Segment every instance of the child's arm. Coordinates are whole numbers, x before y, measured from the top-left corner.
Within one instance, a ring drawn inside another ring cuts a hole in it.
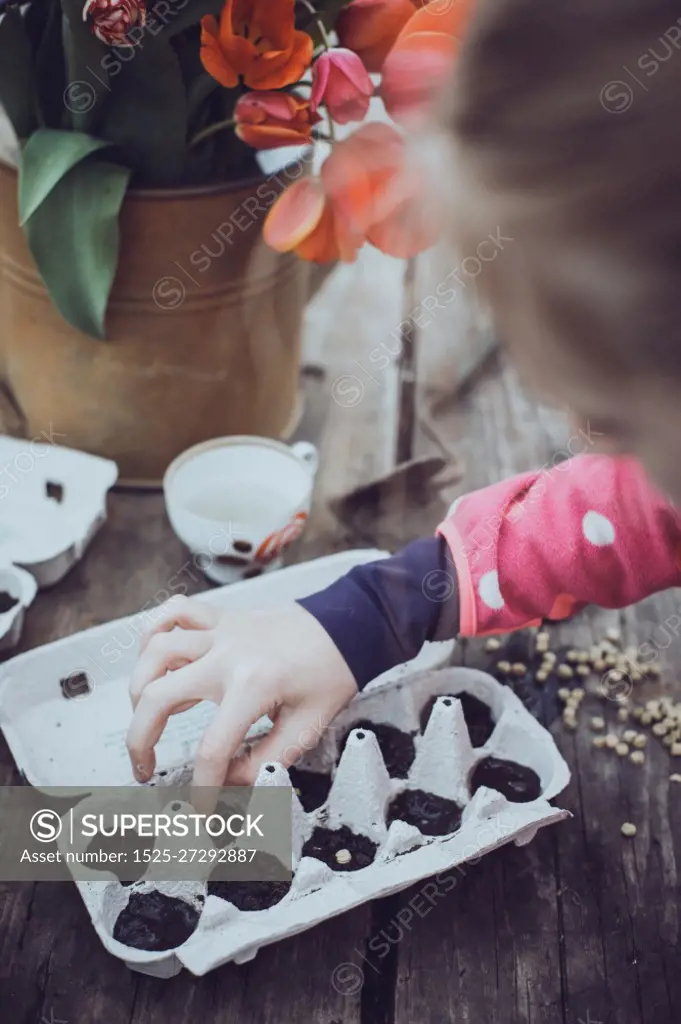
[[[600,456],[581,456],[546,471],[527,473],[462,497],[454,506],[433,540],[416,541],[397,556],[359,567],[326,590],[285,608],[260,613],[222,614],[190,599],[172,601],[143,645],[144,650],[130,684],[135,713],[127,741],[138,778],[147,777],[154,765],[153,749],[170,715],[206,698],[220,706],[201,746],[194,777],[201,785],[219,785],[250,725],[266,711],[275,719],[275,728],[246,761],[232,768],[229,782],[252,782],[260,765],[269,759],[291,764],[316,743],[332,718],[372,677],[414,656],[426,640],[510,631],[548,619],[562,619],[590,603],[620,608],[658,591],[681,583],[681,527],[678,515],[650,486],[637,462]]]

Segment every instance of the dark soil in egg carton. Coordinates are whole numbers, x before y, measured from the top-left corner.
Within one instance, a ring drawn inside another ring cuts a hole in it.
[[[414,760],[416,751],[413,736],[391,725],[383,723],[375,723],[369,720],[360,720],[352,725],[341,741],[338,757],[339,762],[347,743],[350,733],[356,730],[362,730],[373,733],[376,737],[386,768],[390,777],[403,779],[407,777]]]
[[[310,813],[320,808],[326,801],[330,791],[332,780],[329,775],[298,769],[292,766],[289,770],[289,776],[293,787],[305,812]]]
[[[189,939],[196,929],[200,916],[200,911],[193,905],[184,900],[169,896],[156,890],[142,893],[133,892],[127,905],[120,913],[114,926],[113,938],[131,948],[154,952],[166,951],[177,948]]]
[[[261,852],[253,859],[259,875],[259,879],[246,881],[237,879],[229,880],[209,880],[207,889],[208,893],[230,903],[241,911],[256,911],[269,909],[282,901],[291,889],[292,880],[285,881],[280,879],[282,865],[272,856]],[[252,863],[248,869],[254,868]]]
[[[483,746],[492,735],[495,725],[489,706],[474,696],[465,692],[452,695],[445,694],[432,696],[420,711],[420,724],[421,732],[424,733],[431,717],[434,706],[441,696],[460,700],[464,717],[473,748]]]
[[[316,828],[310,838],[303,847],[303,856],[313,857],[325,863],[335,871],[344,872],[355,871],[369,866],[374,860],[379,846],[366,836],[354,833],[349,827],[344,826],[337,830],[333,830],[321,827]],[[346,862],[339,862],[336,857],[339,851],[348,851],[352,857]]]
[[[9,611],[18,604],[18,598],[16,598],[7,592],[0,592],[0,614],[3,614]]]
[[[538,799],[541,794],[541,785],[539,777],[532,769],[517,763],[493,757],[488,757],[478,763],[472,773],[470,781],[470,791],[472,796],[483,785],[504,795],[510,802],[526,803]]]
[[[397,796],[389,805],[387,819],[389,825],[396,820],[403,821],[418,828],[423,835],[432,836],[443,836],[452,834],[459,829],[461,821],[461,809],[455,802],[421,790],[407,789]]]

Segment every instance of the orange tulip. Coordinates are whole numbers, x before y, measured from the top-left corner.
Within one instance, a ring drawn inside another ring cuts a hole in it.
[[[343,261],[353,263],[361,246],[368,241],[387,254],[406,259],[433,244],[436,237],[436,222],[429,214],[421,197],[418,178],[405,167],[403,138],[391,125],[370,122],[336,146],[322,167],[321,179],[304,179],[296,182],[280,196],[269,212],[264,225],[264,239],[275,250],[283,252],[295,251],[301,258],[318,262]]]
[[[304,144],[312,141],[311,128],[322,119],[319,115],[311,111],[309,102],[292,95],[282,92],[259,91],[246,94],[239,99],[234,110],[237,136],[250,146],[260,150]]]
[[[341,47],[346,47],[358,54],[369,72],[378,72],[400,32],[413,14],[418,3],[414,3],[410,0],[352,0],[340,13],[336,22],[336,29]]]
[[[201,47],[201,60],[206,71],[224,87],[233,88],[241,81],[250,88],[261,90],[277,89],[299,80],[311,62],[314,44],[309,34],[294,29],[294,0],[226,0],[219,22],[211,15],[202,18]]]
[[[414,122],[419,120],[427,111],[438,91],[445,83],[452,70],[456,55],[473,6],[473,0],[454,0],[450,3],[442,0],[432,0],[413,15],[400,33],[383,66],[380,93],[389,114],[396,120]]]

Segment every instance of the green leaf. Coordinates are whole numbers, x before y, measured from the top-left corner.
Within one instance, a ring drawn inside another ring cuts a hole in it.
[[[18,9],[10,9],[0,20],[0,100],[19,139],[26,139],[36,126],[34,110],[34,80],[33,57],[31,45],[23,17]]]
[[[106,147],[107,143],[78,132],[60,131],[49,129],[42,129],[35,132],[29,139],[23,151],[19,174],[19,203],[20,221],[22,225],[32,216],[68,172],[91,154]]]
[[[296,20],[296,28],[306,32],[312,37],[315,47],[321,45],[323,41],[318,22],[321,21],[328,34],[333,30],[340,11],[346,6],[349,0],[325,0],[325,2],[317,4],[317,16],[312,15],[310,11],[305,8]]]
[[[177,184],[181,180],[187,141],[187,95],[179,62],[170,42],[159,37],[152,46],[145,43],[117,73],[116,83],[99,130],[100,136],[121,147],[125,160],[145,183],[161,186]]]
[[[78,0],[62,0],[63,20],[63,46],[65,54],[68,80],[64,94],[64,103],[69,112],[73,130],[94,133],[101,119],[103,110],[112,90],[110,79],[110,70],[120,64],[114,55],[119,51],[111,50],[94,35],[91,26],[82,21],[83,3]]]
[[[119,244],[119,215],[131,174],[127,168],[91,156],[74,166],[60,179],[27,221],[25,229],[30,248],[43,280],[56,306],[66,321],[79,330],[104,340],[106,312],[118,262]]]
[[[204,16],[210,14],[216,16],[220,14],[224,5],[224,0],[159,0],[149,10],[147,21],[148,30],[154,38],[170,38],[199,23]]]

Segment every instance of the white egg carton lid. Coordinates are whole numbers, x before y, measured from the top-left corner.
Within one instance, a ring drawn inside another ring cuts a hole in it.
[[[61,579],[82,556],[86,547],[106,518],[106,494],[116,481],[119,471],[115,462],[52,443],[46,433],[45,439],[21,439],[0,435],[0,565],[14,564],[30,572],[35,578],[39,588],[53,585]]]
[[[11,649],[16,646],[20,638],[25,616],[25,612],[34,599],[37,591],[37,584],[35,578],[29,573],[13,565],[9,564],[0,567],[0,652]]]
[[[564,819],[568,813],[548,803],[568,784],[569,772],[549,733],[530,715],[511,690],[485,674],[468,669],[440,667],[450,660],[453,643],[427,644],[416,659],[376,680],[344,710],[300,767],[334,776],[326,804],[307,814],[293,793],[294,880],[285,898],[271,908],[247,913],[212,894],[197,904],[196,883],[158,883],[155,887],[201,908],[196,930],[182,946],[159,953],[129,948],[113,938],[114,924],[133,892],[146,891],[149,881],[123,887],[105,871],[77,884],[104,947],[134,970],[164,979],[185,968],[199,976],[227,962],[246,963],[262,947],[302,931],[367,901],[404,889],[419,880],[448,870],[513,840],[519,846],[532,839],[540,827]],[[140,615],[98,627],[17,657],[0,668],[0,724],[20,770],[36,787],[78,786],[85,796],[92,785],[133,785],[124,739],[130,715],[127,685],[144,619]],[[364,550],[342,553],[204,594],[199,598],[229,609],[270,607],[324,588],[355,565],[384,556],[385,552]],[[406,788],[420,789],[456,802],[462,809],[461,828],[450,836],[423,836],[417,828],[397,819],[388,827],[385,815],[390,802]],[[198,740],[214,709],[202,704],[172,721],[157,749],[158,785],[186,781]],[[317,825],[335,829],[345,826],[378,844],[374,862],[361,870],[339,872],[301,851]],[[470,796],[469,776],[479,761],[492,755],[533,768],[540,780],[541,796],[527,803],[511,803],[497,791],[483,787]],[[406,779],[390,778],[375,736],[369,728],[352,729],[359,720],[387,724],[414,735],[415,757]],[[456,694],[465,691],[489,706],[495,730],[483,746],[473,748]],[[261,771],[258,785],[291,785],[288,772],[277,764]],[[85,677],[90,689],[68,700],[63,694],[64,680]],[[419,722],[425,702],[438,696],[425,731],[419,735]],[[266,718],[255,725],[251,739],[269,728]],[[339,759],[340,742],[349,731],[349,737]]]

